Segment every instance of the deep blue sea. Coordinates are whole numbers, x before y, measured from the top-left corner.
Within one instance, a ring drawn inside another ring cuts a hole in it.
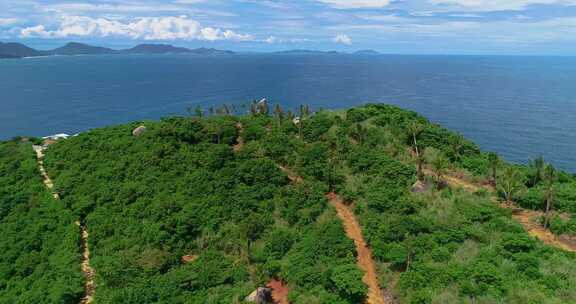
[[[265,97],[289,108],[306,103],[314,108],[340,109],[370,102],[384,102],[415,110],[448,128],[459,131],[479,144],[483,149],[496,151],[510,161],[523,162],[540,154],[562,169],[576,172],[576,57],[429,56],[273,55],[254,54],[226,56],[154,55],[50,57],[0,61],[0,138],[5,139],[18,135],[43,136],[58,133],[72,134],[92,128],[144,119],[154,119],[173,114],[185,114],[187,107],[198,105],[240,104]]]

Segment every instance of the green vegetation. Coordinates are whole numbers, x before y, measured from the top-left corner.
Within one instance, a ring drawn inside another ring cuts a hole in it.
[[[312,182],[294,186],[273,160],[249,146],[235,154],[231,146],[237,138],[236,119],[228,115],[209,118],[172,118],[157,122],[146,122],[147,132],[136,138],[130,132],[139,125],[134,124],[92,131],[50,147],[45,161],[64,205],[85,221],[90,233],[91,265],[96,271],[96,303],[239,303],[257,287],[265,284],[270,278],[277,277],[288,281],[294,303],[355,303],[363,294],[361,276],[355,264],[354,244],[345,236],[341,224],[328,206],[322,185]],[[259,137],[258,130],[247,125],[246,137]],[[180,258],[185,255],[197,255],[198,260],[184,264]]]
[[[82,292],[78,252],[78,230],[71,222],[81,218],[90,233],[91,265],[96,271],[96,303],[239,303],[257,287],[265,285],[272,277],[288,282],[290,303],[361,303],[367,291],[356,263],[354,243],[346,237],[341,223],[324,194],[335,190],[352,205],[378,265],[381,286],[388,289],[403,303],[568,303],[576,301],[576,255],[546,246],[529,236],[511,216],[511,211],[497,205],[486,190],[474,194],[447,187],[446,176],[457,175],[480,184],[493,185],[502,201],[547,212],[541,223],[556,233],[576,234],[576,178],[538,159],[525,166],[506,163],[494,153],[484,153],[473,143],[413,113],[390,105],[373,104],[340,112],[322,111],[313,114],[307,106],[300,106],[297,120],[293,113],[262,103],[252,103],[249,116],[233,117],[234,108],[211,109],[208,116],[201,108],[190,109],[191,117],[166,118],[158,122],[142,122],[94,130],[55,144],[47,150],[46,167],[62,200],[56,203],[42,187],[30,146],[13,141],[0,147],[0,185],[0,230],[11,237],[1,249],[4,253],[26,235],[36,242],[38,235],[48,234],[34,258],[14,264],[31,247],[22,246],[0,256],[0,302],[20,292],[51,293],[42,298],[45,303],[62,303],[64,298],[76,301]],[[23,286],[13,286],[21,280],[14,278],[32,262],[54,264],[49,271],[30,272]],[[21,218],[40,228],[20,235]],[[278,165],[294,171],[304,181],[293,183]],[[244,142],[241,151],[233,151],[241,128]],[[143,124],[148,130],[140,136],[132,136],[132,130]],[[39,217],[31,207],[53,215]],[[26,288],[32,284],[45,284],[45,288]],[[66,272],[61,275],[51,274],[51,270]],[[38,261],[38,256],[55,256]],[[411,190],[416,181],[421,187]]]
[[[381,264],[381,280],[384,287],[398,276],[399,282],[393,291],[402,303],[566,303],[576,300],[576,295],[571,288],[576,282],[575,255],[542,245],[526,234],[521,225],[511,218],[511,212],[496,205],[485,193],[473,194],[446,188],[442,177],[450,171],[459,173],[481,182],[498,184],[503,198],[511,201],[525,197],[525,189],[533,189],[529,183],[528,168],[504,163],[494,154],[483,153],[471,141],[429,122],[415,113],[384,105],[369,105],[349,110],[345,113],[321,112],[302,122],[302,127],[287,123],[278,128],[259,119],[260,137],[248,142],[251,147],[291,167],[307,180],[315,180],[355,201],[355,210],[361,220],[366,238],[371,246],[375,257]],[[410,192],[424,161],[434,174],[427,183],[438,185],[423,193]],[[540,208],[543,197],[559,199],[560,195],[550,195],[551,184],[558,189],[562,188],[561,179],[550,181],[543,170],[538,184],[542,192],[537,195]],[[554,229],[565,229],[566,224],[559,228],[559,218],[552,217],[551,224]],[[565,174],[563,183],[574,182],[574,178]],[[574,207],[576,203],[565,201],[566,206]],[[560,208],[561,203],[548,204]],[[266,133],[264,125],[270,127]],[[251,128],[256,128],[247,120]]]
[[[29,143],[21,143],[18,138],[12,141],[0,143],[0,236],[0,303],[78,303],[83,293],[83,278],[80,268],[79,229],[74,223],[75,217],[58,202],[54,200],[44,186],[37,167],[35,155]]]

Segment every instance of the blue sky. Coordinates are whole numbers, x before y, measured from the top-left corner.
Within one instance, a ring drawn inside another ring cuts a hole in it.
[[[52,48],[70,40],[119,48],[145,42],[156,43],[160,42],[189,47],[207,46],[242,51],[267,51],[304,48],[310,49],[352,51],[362,49],[373,49],[386,53],[423,54],[506,54],[573,55],[576,48],[576,0],[290,0],[155,0],[133,1],[120,0],[106,1],[68,0],[0,0],[0,41],[20,41],[39,48]]]

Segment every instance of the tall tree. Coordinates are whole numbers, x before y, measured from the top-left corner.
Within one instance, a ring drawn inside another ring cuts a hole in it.
[[[280,105],[281,104],[276,104],[275,108],[274,109],[274,114],[277,120],[278,126],[279,127],[281,126],[284,118],[284,114],[282,109]]]
[[[300,109],[299,107],[300,112],[300,116],[298,119],[299,138],[302,139],[303,137],[303,123],[304,121],[308,116],[310,112],[310,111],[309,107],[304,105],[300,105]]]
[[[450,142],[450,146],[452,150],[453,160],[455,161],[459,161],[461,156],[462,150],[464,146],[465,140],[464,136],[459,133],[452,137]]]
[[[546,205],[545,208],[545,215],[544,228],[547,229],[550,223],[550,213],[552,212],[555,196],[555,183],[558,178],[558,172],[553,166],[549,164],[544,170],[543,175],[543,180],[546,184],[546,188],[544,200]]]
[[[353,140],[355,140],[359,145],[363,144],[366,131],[365,129],[360,122],[358,122],[354,124],[353,128],[350,133],[351,136]]]
[[[410,139],[411,145],[416,157],[417,163],[417,171],[418,181],[422,181],[424,177],[422,165],[423,160],[424,160],[421,156],[420,150],[418,146],[417,137],[423,132],[424,126],[418,122],[414,121],[407,125],[407,131]]]
[[[500,165],[501,161],[497,153],[491,152],[488,155],[489,168],[490,172],[491,183],[495,188],[497,185],[497,172],[498,168]]]
[[[439,189],[442,184],[442,178],[446,171],[449,165],[449,162],[445,155],[440,151],[434,148],[427,148],[426,151],[426,160],[433,170],[436,177],[436,184]]]
[[[506,204],[511,205],[513,202],[514,197],[516,197],[520,192],[524,190],[525,186],[525,177],[520,170],[514,167],[508,167],[504,169],[504,170],[498,183],[498,189],[504,196]]]
[[[531,185],[532,186],[534,186],[538,184],[543,179],[543,175],[546,164],[542,155],[540,155],[540,156],[529,162],[529,166],[532,172]]]

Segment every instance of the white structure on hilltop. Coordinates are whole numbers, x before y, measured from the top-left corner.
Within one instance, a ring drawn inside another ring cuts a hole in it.
[[[62,133],[61,134],[57,134],[49,136],[43,137],[44,140],[52,140],[56,141],[62,139],[67,139],[71,136],[70,135]]]

